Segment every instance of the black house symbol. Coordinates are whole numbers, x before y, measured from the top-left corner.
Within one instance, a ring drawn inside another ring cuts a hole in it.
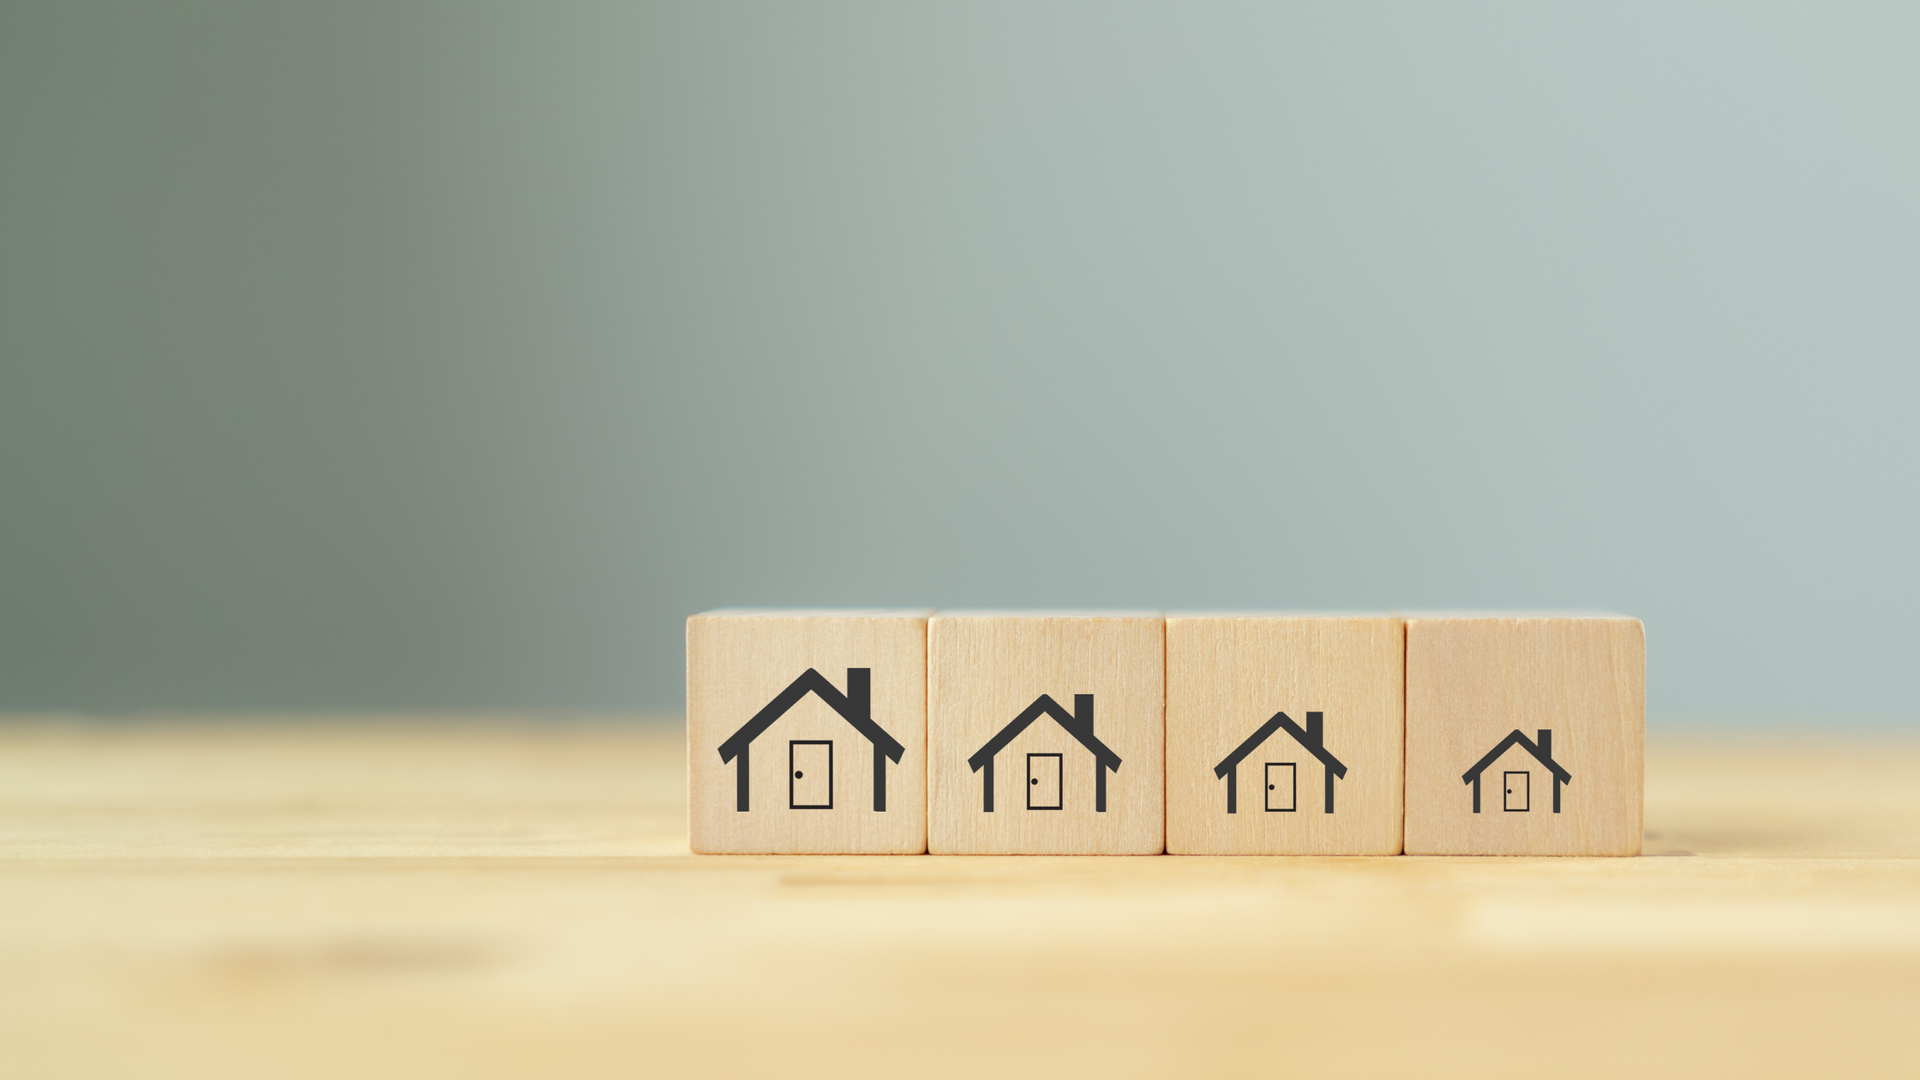
[[[736,811],[749,811],[749,747],[754,740],[809,693],[813,693],[863,735],[872,745],[874,811],[886,811],[886,761],[900,763],[905,748],[870,718],[871,668],[848,668],[847,673],[848,690],[844,696],[817,670],[809,668],[723,743],[718,749],[723,762],[736,761]]]
[[[1334,813],[1334,778],[1344,778],[1348,768],[1324,747],[1323,712],[1306,712],[1307,723],[1304,730],[1282,711],[1275,714],[1214,768],[1215,776],[1227,779],[1227,813],[1237,814],[1237,779],[1239,763],[1277,731],[1284,730],[1302,747],[1319,760],[1323,767],[1324,787],[1324,813]],[[1291,785],[1291,770],[1290,765],[1287,774]]]
[[[1527,739],[1517,728],[1503,739],[1477,763],[1463,775],[1463,783],[1472,785],[1472,813],[1481,813],[1481,774],[1512,746],[1519,745],[1550,771],[1553,777],[1552,813],[1561,813],[1561,787],[1571,781],[1571,774],[1552,758],[1552,730],[1539,728],[1536,741]],[[1503,785],[1506,795],[1503,806],[1508,811],[1525,811],[1530,809],[1528,772],[1508,774]],[[1512,776],[1520,777],[1520,781],[1513,781]],[[1521,785],[1516,792],[1515,782]]]
[[[1074,712],[1069,715],[1050,695],[1042,694],[968,759],[971,771],[983,771],[983,812],[994,813],[994,757],[1043,714],[1050,717],[1094,755],[1095,763],[1095,811],[1106,812],[1106,780],[1108,772],[1118,770],[1123,760],[1093,734],[1094,697],[1090,694],[1076,694]]]

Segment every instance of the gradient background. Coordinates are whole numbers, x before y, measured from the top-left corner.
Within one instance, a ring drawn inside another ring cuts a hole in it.
[[[0,5],[0,709],[678,709],[685,615],[711,606],[1600,607],[1646,619],[1655,714],[1918,717],[1920,423],[1920,12],[1910,5],[1270,5],[86,3]]]

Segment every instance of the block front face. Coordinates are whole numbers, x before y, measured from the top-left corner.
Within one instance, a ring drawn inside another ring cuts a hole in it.
[[[1156,617],[1094,615],[935,615],[928,633],[929,850],[937,854],[1158,854],[1164,849],[1164,682],[1163,621]]]
[[[1166,620],[1167,849],[1170,854],[1267,854],[1394,855],[1402,849],[1404,631],[1400,620],[1385,617],[1175,616]]]
[[[1619,617],[1412,618],[1407,621],[1405,850],[1409,854],[1638,855],[1642,839],[1645,645],[1641,622]]]
[[[925,613],[716,613],[690,617],[687,630],[689,826],[692,850],[699,853],[918,854],[926,847],[926,624]]]

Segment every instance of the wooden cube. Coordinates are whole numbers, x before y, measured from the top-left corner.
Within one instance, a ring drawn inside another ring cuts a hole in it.
[[[1645,645],[1642,624],[1633,618],[1601,615],[1539,616],[1410,616],[1407,622],[1405,851],[1413,855],[1636,855],[1642,840]]]
[[[697,853],[916,854],[926,850],[926,612],[772,611],[742,609],[709,612],[689,618],[687,627],[689,824],[691,848]]]
[[[1166,624],[1167,851],[1172,854],[1399,855],[1402,843],[1404,634],[1401,620],[1387,616],[1175,615]]]
[[[1158,854],[1164,849],[1164,622],[1156,615],[1081,613],[939,613],[930,620],[928,637],[929,851],[938,854]]]

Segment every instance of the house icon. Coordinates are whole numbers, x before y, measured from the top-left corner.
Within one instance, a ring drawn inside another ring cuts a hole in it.
[[[809,668],[718,747],[722,762],[736,762],[736,812],[749,811],[749,747],[755,740],[810,692],[818,697],[870,742],[872,750],[874,811],[886,811],[886,762],[900,763],[905,748],[870,718],[871,668],[848,668],[847,691],[843,696],[818,670]],[[788,773],[789,809],[832,809],[832,740],[790,740]]]
[[[1093,734],[1093,694],[1076,694],[1074,713],[1069,714],[1049,695],[1043,694],[968,759],[971,771],[983,773],[983,812],[994,813],[994,757],[1042,715],[1049,716],[1091,753],[1095,760],[1095,811],[1106,812],[1106,781],[1108,772],[1118,770],[1123,760]],[[1062,754],[1028,754],[1028,791],[1027,808],[1031,810],[1057,810],[1062,808]]]
[[[1571,774],[1552,758],[1552,730],[1539,728],[1536,741],[1527,739],[1518,728],[1503,739],[1463,776],[1463,783],[1472,784],[1472,813],[1481,813],[1481,774],[1508,750],[1517,745],[1526,751],[1550,772],[1553,779],[1552,796],[1552,813],[1561,813],[1561,786],[1571,781]],[[1531,773],[1526,770],[1510,770],[1503,773],[1503,810],[1510,812],[1530,812]]]
[[[1214,768],[1215,775],[1226,779],[1227,813],[1237,814],[1237,777],[1239,763],[1277,731],[1284,730],[1303,748],[1320,762],[1323,768],[1325,813],[1334,814],[1334,778],[1345,778],[1347,767],[1323,747],[1323,712],[1306,712],[1307,723],[1304,730],[1283,712],[1277,712]],[[1297,765],[1293,762],[1266,762],[1263,774],[1265,792],[1264,809],[1269,812],[1294,812],[1297,808]]]

